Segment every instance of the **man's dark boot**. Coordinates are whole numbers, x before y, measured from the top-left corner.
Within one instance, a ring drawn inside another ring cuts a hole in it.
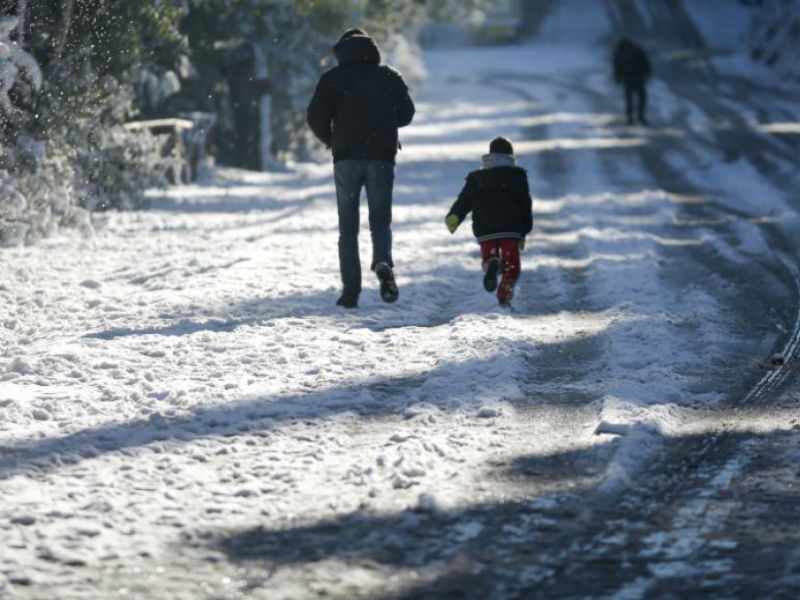
[[[341,306],[347,309],[352,309],[357,308],[359,295],[360,294],[348,291],[344,291],[336,303],[339,306]]]
[[[380,282],[380,294],[383,301],[389,303],[397,301],[399,293],[391,266],[388,263],[383,262],[376,264],[375,272]]]

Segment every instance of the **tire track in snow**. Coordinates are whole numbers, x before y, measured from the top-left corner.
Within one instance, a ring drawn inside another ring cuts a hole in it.
[[[715,496],[726,489],[749,461],[748,450],[754,443],[746,441],[742,444],[731,441],[726,432],[732,424],[722,420],[720,431],[679,441],[677,445],[658,465],[639,482],[639,490],[631,490],[641,498],[635,509],[633,519],[645,522],[665,509],[674,516],[663,530],[648,528],[650,535],[642,538],[646,550],[639,556],[656,555],[659,543],[666,549],[683,544],[684,556],[689,560],[726,521],[730,515],[733,506],[727,504],[717,505]],[[783,347],[784,363],[766,374],[751,387],[743,399],[731,398],[731,406],[735,407],[765,400],[785,383],[792,371],[787,365],[797,356],[800,349],[800,302],[798,302],[791,332]],[[657,565],[651,579],[637,579],[620,588],[612,597],[640,597],[643,593],[659,583],[659,578],[669,576],[670,567],[680,567],[679,563],[666,561],[660,574]],[[604,526],[588,535],[580,549],[590,556],[573,557],[577,563],[588,566],[608,549],[603,546],[605,538],[615,533],[610,527]],[[776,251],[777,269],[788,269],[800,298],[800,272],[787,255]],[[617,501],[625,498],[622,493],[630,488],[626,485],[615,488],[607,498],[595,498],[594,508],[601,511],[610,507]],[[748,217],[714,201],[708,205],[712,210],[744,218]],[[576,89],[598,103],[607,99],[584,89]],[[683,576],[699,568],[687,562],[685,572],[672,574]],[[625,596],[626,592],[636,592],[631,585],[639,591],[631,596]],[[649,163],[648,167],[661,167]],[[558,581],[551,581],[558,588]]]
[[[795,285],[798,297],[794,322],[790,335],[781,354],[784,361],[762,377],[742,400],[740,404],[749,404],[757,401],[766,395],[776,391],[784,383],[791,373],[789,366],[793,360],[797,358],[800,345],[800,271],[787,255],[781,252],[778,257],[790,274]]]
[[[736,428],[733,423],[722,423],[722,431],[681,442],[655,472],[657,478],[659,471],[671,475],[643,495],[640,501],[651,506],[641,506],[637,519],[646,522],[666,508],[674,513],[666,526],[644,532],[638,541],[637,559],[647,561],[648,577],[638,577],[605,596],[613,599],[638,598],[659,594],[672,578],[691,581],[691,577],[729,574],[732,568],[727,559],[696,561],[701,550],[715,549],[722,554],[735,548],[736,541],[711,538],[722,529],[731,516],[736,502],[719,499],[751,459],[750,453],[757,443],[753,439],[738,443],[731,440],[727,432]],[[790,364],[800,349],[800,271],[786,254],[779,252],[777,256],[792,278],[797,292],[796,312],[791,332],[783,347],[784,363],[763,376],[734,407],[740,407],[761,402],[777,392],[791,374]],[[605,537],[614,533],[609,527],[604,527],[581,548],[588,554],[602,553]],[[613,498],[620,498],[622,489],[616,489]]]

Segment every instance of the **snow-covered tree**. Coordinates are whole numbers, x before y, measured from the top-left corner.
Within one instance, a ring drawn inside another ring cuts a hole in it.
[[[10,40],[10,36],[19,23],[18,17],[0,17],[0,118],[10,121],[16,121],[21,117],[22,111],[15,106],[9,94],[18,83],[27,83],[35,90],[39,90],[42,85],[42,74],[39,66],[33,56],[25,51],[16,43]]]
[[[481,7],[493,4],[493,0],[188,0],[181,30],[188,37],[195,74],[191,81],[184,82],[186,97],[208,99],[202,108],[219,113],[216,136],[221,156],[238,165],[248,156],[257,156],[260,152],[248,146],[253,140],[242,140],[236,130],[236,119],[256,120],[259,114],[251,107],[258,101],[244,91],[245,98],[237,97],[232,74],[252,56],[264,60],[271,80],[270,154],[284,160],[307,158],[322,150],[305,125],[305,109],[321,72],[332,65],[331,47],[343,30],[354,25],[364,27],[379,41],[386,61],[400,68],[414,87],[426,76],[417,39],[417,28],[426,20],[434,18],[457,19],[466,17]]]
[[[31,242],[65,224],[90,230],[89,210],[112,207],[133,208],[144,206],[143,194],[146,188],[164,182],[170,157],[162,157],[163,140],[144,133],[127,132],[121,125],[137,114],[133,89],[133,68],[163,70],[178,61],[177,13],[169,0],[42,0],[32,3],[13,0],[17,16],[0,17],[0,207],[0,244]],[[18,43],[24,40],[25,50]]]

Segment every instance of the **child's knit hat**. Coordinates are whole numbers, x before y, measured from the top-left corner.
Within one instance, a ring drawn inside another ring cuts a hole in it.
[[[511,142],[508,138],[500,136],[493,139],[490,144],[489,149],[490,154],[491,153],[513,155],[514,153],[513,147]]]
[[[368,35],[366,31],[360,28],[352,28],[346,30],[341,36],[339,41],[342,41],[351,37],[357,36],[368,37]]]

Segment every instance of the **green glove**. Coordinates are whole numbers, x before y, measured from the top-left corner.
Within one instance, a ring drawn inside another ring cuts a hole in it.
[[[526,241],[525,237],[521,237],[519,241],[519,250],[522,251],[525,249]]]
[[[461,222],[458,216],[454,214],[448,214],[445,220],[445,223],[447,227],[451,234],[455,232]]]

